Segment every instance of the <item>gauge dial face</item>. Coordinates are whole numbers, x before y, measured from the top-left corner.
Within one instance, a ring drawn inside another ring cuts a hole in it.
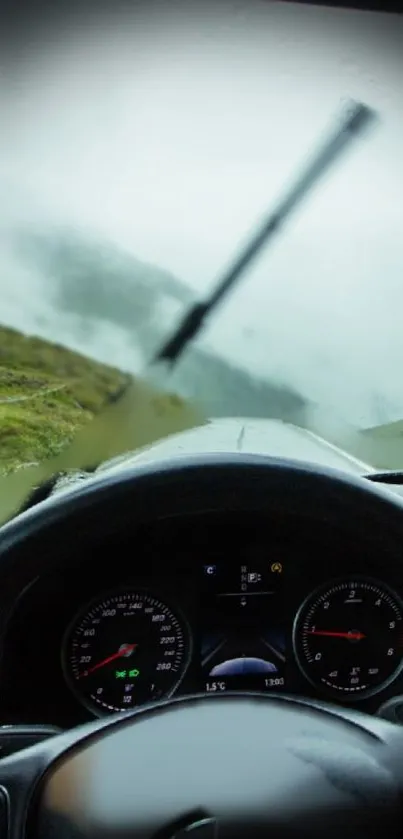
[[[398,674],[402,668],[403,658],[403,605],[398,596],[381,583],[366,579],[356,579],[336,581],[331,585],[318,589],[303,603],[295,619],[293,631],[294,651],[301,670],[310,682],[324,691],[340,698],[344,696],[350,701],[374,694],[386,687]]]
[[[74,620],[65,637],[62,654],[63,669],[68,683],[81,702],[97,715],[114,712],[124,712],[150,701],[171,695],[182,680],[191,656],[191,638],[187,623],[180,613],[149,593],[140,591],[126,591],[112,594],[89,604]]]

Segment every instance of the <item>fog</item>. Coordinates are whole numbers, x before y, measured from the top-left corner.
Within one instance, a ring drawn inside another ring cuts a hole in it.
[[[216,2],[212,4],[177,3],[158,8],[152,4],[138,6],[131,16],[121,13],[111,20],[59,28],[7,66],[1,82],[0,180],[2,184],[0,276],[0,321],[71,344],[73,328],[68,316],[53,312],[48,287],[39,273],[17,263],[8,245],[8,235],[18,223],[66,223],[102,235],[142,259],[169,270],[203,296],[264,214],[268,212],[307,157],[333,126],[343,101],[352,96],[379,111],[379,125],[347,153],[255,265],[233,295],[217,313],[200,340],[228,358],[270,378],[287,383],[349,422],[364,425],[403,417],[402,361],[403,256],[401,203],[403,191],[403,20],[395,16],[246,0],[238,2]],[[119,365],[126,354],[124,335],[101,328],[93,338],[92,350]]]

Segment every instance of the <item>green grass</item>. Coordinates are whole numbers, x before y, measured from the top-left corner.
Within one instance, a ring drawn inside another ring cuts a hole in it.
[[[129,380],[128,374],[114,368],[98,363],[65,348],[33,336],[25,336],[14,330],[0,326],[0,473],[6,474],[28,464],[39,463],[59,453],[71,440],[77,431],[92,419],[114,394],[118,392]]]

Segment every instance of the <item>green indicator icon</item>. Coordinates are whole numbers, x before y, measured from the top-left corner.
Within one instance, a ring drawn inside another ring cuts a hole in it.
[[[140,675],[140,671],[136,668],[129,670],[116,670],[115,673],[115,678],[117,679],[136,678]]]

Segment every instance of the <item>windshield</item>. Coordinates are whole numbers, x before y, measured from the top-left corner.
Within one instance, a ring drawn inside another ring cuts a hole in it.
[[[130,13],[84,18],[45,29],[7,60],[1,84],[0,178],[3,194],[0,210],[0,406],[1,470],[5,475],[56,456],[109,399],[116,400],[133,374],[136,378],[194,300],[205,298],[227,265],[292,179],[349,96],[367,104],[379,113],[379,125],[342,157],[272,243],[260,255],[180,360],[169,387],[198,404],[206,417],[248,417],[279,419],[320,433],[376,468],[403,467],[402,309],[403,248],[401,242],[403,178],[403,20],[392,15],[247,0],[190,6],[141,4]]]

